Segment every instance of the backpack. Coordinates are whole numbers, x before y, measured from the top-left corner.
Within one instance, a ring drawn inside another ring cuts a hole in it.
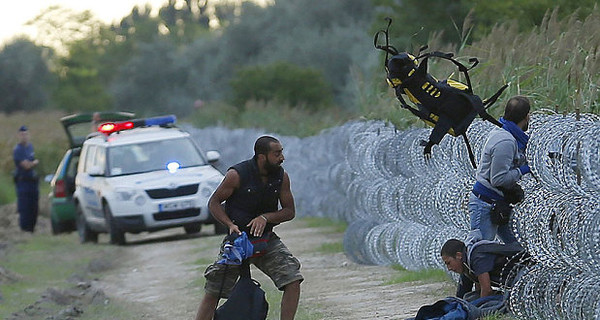
[[[468,67],[453,58],[453,53],[446,53],[435,51],[421,54],[421,51],[426,50],[427,46],[422,47],[416,57],[406,52],[400,52],[393,46],[389,45],[389,28],[393,19],[387,18],[388,23],[387,28],[376,33],[374,39],[375,48],[386,51],[385,66],[387,75],[386,79],[389,85],[395,89],[395,94],[402,107],[406,109],[433,128],[428,141],[420,142],[424,147],[424,156],[430,157],[432,147],[440,142],[445,135],[449,134],[455,137],[462,136],[466,144],[470,160],[474,168],[476,167],[474,156],[466,135],[466,131],[477,115],[486,120],[502,128],[501,123],[486,112],[508,86],[507,84],[503,86],[491,97],[482,101],[480,97],[474,94],[468,72],[480,62],[476,58],[472,58],[468,61],[473,64]],[[466,79],[466,84],[449,79],[439,81],[427,72],[428,61],[430,57],[445,59],[455,64]],[[385,34],[385,45],[378,44],[380,34]],[[409,105],[402,96],[406,96],[415,106]]]
[[[225,303],[216,309],[213,320],[265,320],[268,312],[268,304],[265,297],[265,292],[260,288],[260,284],[255,280],[251,278],[250,271],[250,266],[248,260],[244,260],[241,265],[240,276],[229,297]]]

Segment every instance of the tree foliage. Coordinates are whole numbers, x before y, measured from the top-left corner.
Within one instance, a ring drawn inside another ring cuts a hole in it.
[[[233,91],[233,101],[236,106],[241,107],[248,101],[256,100],[259,101],[273,101],[294,106],[304,106],[308,109],[314,111],[331,103],[333,97],[330,87],[319,70],[312,68],[302,68],[289,63],[282,62],[278,62],[273,64],[267,65],[245,67],[236,72],[231,84]]]
[[[43,46],[55,48],[60,55],[67,55],[69,43],[92,37],[103,27],[102,23],[92,15],[90,11],[77,12],[71,9],[66,8],[55,5],[49,7],[35,18],[27,22],[27,24],[36,28],[37,34],[35,42]]]
[[[25,39],[17,39],[6,45],[0,52],[0,111],[9,113],[17,111],[28,111],[41,109],[47,107],[49,102],[49,92],[54,82],[54,78],[48,67],[48,62],[52,55],[52,50],[38,46],[29,40]]]
[[[480,0],[463,0],[465,5],[474,9],[477,39],[483,37],[489,33],[494,26],[507,22],[511,22],[517,26],[519,31],[527,31],[536,26],[540,26],[546,14],[553,11],[556,7],[558,10],[558,18],[561,19],[571,15],[578,11],[580,18],[588,16],[593,8],[599,2],[596,0],[530,0],[526,1],[516,0],[492,1]]]
[[[433,34],[437,34],[442,42],[459,44],[470,43],[483,37],[489,33],[495,25],[507,22],[511,22],[518,26],[518,30],[525,31],[540,25],[546,13],[558,7],[560,18],[570,15],[579,9],[580,17],[586,17],[597,4],[597,0],[507,0],[503,1],[473,0],[371,0],[377,9],[378,15],[373,29],[378,30],[385,27],[384,17],[390,17],[395,21],[392,27],[392,34],[399,50],[415,51],[420,46],[427,43]]]
[[[461,42],[464,33],[462,29],[463,22],[469,11],[469,6],[465,5],[464,0],[404,0],[400,1],[392,0],[372,0],[374,4],[378,9],[378,14],[375,23],[375,29],[377,30],[386,28],[385,17],[390,17],[394,21],[391,28],[390,34],[393,38],[394,45],[400,50],[414,51],[423,45],[427,43],[431,34],[435,32],[440,33],[443,41],[456,43]]]
[[[208,0],[185,0],[181,8],[177,7],[178,0],[169,0],[167,4],[160,9],[159,16],[161,23],[168,31],[169,36],[178,43],[186,43],[195,39],[200,34],[204,33],[209,29]]]
[[[181,60],[174,46],[171,42],[164,40],[140,45],[139,54],[132,58],[120,68],[116,79],[112,82],[111,91],[115,99],[116,107],[123,110],[132,110],[142,114],[157,113],[172,113],[187,114],[193,106],[193,102],[184,92],[187,65],[185,60]]]
[[[398,49],[414,51],[421,45],[440,39],[443,43],[430,47],[443,51],[445,45],[461,44],[460,49],[490,33],[496,23],[507,21],[519,30],[539,25],[544,13],[555,5],[560,5],[559,18],[579,8],[580,16],[590,12],[596,0],[529,0],[523,1],[509,0],[501,2],[477,0],[351,0],[329,1],[299,0],[274,0],[264,7],[249,1],[223,0],[216,2],[205,0],[168,0],[156,11],[149,5],[137,6],[117,24],[105,26],[87,12],[76,13],[53,6],[31,22],[52,43],[59,43],[62,49],[55,60],[48,60],[50,56],[41,57],[47,66],[48,61],[60,83],[54,87],[47,67],[26,86],[39,105],[47,105],[48,88],[54,88],[52,100],[55,105],[70,111],[122,109],[143,113],[167,111],[186,114],[198,99],[209,102],[228,101],[236,95],[237,103],[249,98],[285,100],[293,104],[303,102],[289,95],[284,98],[273,93],[259,97],[255,94],[266,90],[255,86],[261,84],[272,90],[271,75],[263,71],[299,73],[303,69],[324,82],[324,91],[333,93],[334,103],[348,110],[360,110],[356,105],[368,103],[367,97],[381,84],[381,55],[372,45],[373,30],[385,27],[384,16],[393,17],[392,42]],[[5,83],[21,83],[16,70],[25,64],[14,63],[1,69],[0,78]],[[3,109],[28,108],[14,101],[26,97],[21,95],[8,104],[11,94],[0,97]],[[254,96],[238,83],[241,74],[253,80]],[[17,56],[22,61],[33,55],[25,46],[20,49],[30,53]],[[261,81],[254,74],[248,74],[249,69],[266,78]],[[282,66],[294,68],[284,72]],[[306,104],[314,100],[302,98]]]
[[[202,94],[204,99],[223,99],[231,94],[230,81],[237,70],[247,66],[268,65],[281,61],[307,68],[314,68],[320,70],[334,92],[338,104],[351,105],[352,92],[346,91],[347,85],[351,81],[350,68],[356,67],[367,73],[376,61],[376,53],[369,44],[372,42],[368,29],[372,19],[372,7],[368,1],[358,0],[330,1],[292,0],[280,0],[264,8],[250,2],[243,3],[239,10],[240,14],[232,18],[226,15],[223,29],[213,37],[199,40],[189,46],[186,54],[192,63],[190,74],[190,91],[197,83],[197,92]]]

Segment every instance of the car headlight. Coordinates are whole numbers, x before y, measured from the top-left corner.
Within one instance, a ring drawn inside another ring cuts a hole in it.
[[[129,201],[133,199],[137,192],[135,191],[137,190],[125,189],[116,189],[115,192],[116,198],[121,201]]]
[[[135,197],[135,201],[136,205],[141,206],[145,204],[146,200],[146,199],[143,195],[139,195]]]

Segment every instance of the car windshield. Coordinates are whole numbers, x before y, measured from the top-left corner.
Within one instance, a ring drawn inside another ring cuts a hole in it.
[[[110,176],[133,174],[161,170],[168,170],[167,166],[171,167],[181,168],[205,165],[205,161],[201,156],[197,148],[189,138],[174,139],[149,142],[111,147],[108,152],[108,168]]]

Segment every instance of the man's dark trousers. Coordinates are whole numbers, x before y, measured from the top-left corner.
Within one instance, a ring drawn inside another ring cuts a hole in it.
[[[33,232],[37,221],[38,213],[38,204],[39,196],[38,181],[18,181],[16,185],[18,201],[17,203],[17,207],[19,214],[19,222],[21,230],[29,232]]]

